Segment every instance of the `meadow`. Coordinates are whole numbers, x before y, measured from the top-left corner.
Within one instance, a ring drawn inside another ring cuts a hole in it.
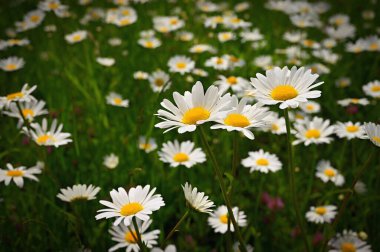
[[[380,53],[380,5],[377,0],[365,1],[346,0],[322,1],[263,0],[251,1],[153,0],[13,0],[0,3],[0,42],[0,251],[254,251],[361,252],[380,251]]]

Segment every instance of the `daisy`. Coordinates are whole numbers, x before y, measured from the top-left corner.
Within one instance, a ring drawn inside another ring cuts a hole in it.
[[[177,72],[181,74],[182,75],[185,73],[191,72],[194,68],[195,66],[195,62],[188,57],[184,56],[175,56],[171,58],[170,58],[168,62],[169,70],[171,72]]]
[[[115,64],[115,59],[113,58],[101,57],[97,57],[96,59],[97,63],[99,63],[101,65],[109,67]]]
[[[177,34],[179,40],[183,41],[185,42],[190,41],[194,38],[194,34],[190,32],[186,31],[182,31]]]
[[[138,235],[133,225],[127,226],[123,224],[118,226],[114,226],[108,231],[112,236],[113,241],[118,243],[112,247],[107,251],[111,252],[122,248],[126,248],[125,251],[128,252],[139,252],[140,250],[138,243]],[[157,245],[157,241],[159,237],[160,232],[161,231],[157,229],[152,231],[147,232],[148,229],[152,222],[152,220],[148,220],[144,221],[137,220],[138,233],[140,234],[141,240],[144,245],[149,249],[153,248],[153,246]]]
[[[35,117],[42,115],[48,114],[48,110],[44,109],[45,103],[44,101],[31,100],[30,102],[20,102],[19,105],[21,109],[21,114],[16,104],[12,102],[9,106],[9,111],[3,111],[4,114],[11,117],[17,118],[19,119],[17,127],[20,128],[24,122],[24,118],[30,122],[32,122],[33,121]]]
[[[320,104],[316,102],[312,101],[308,101],[308,102],[299,104],[302,111],[308,114],[312,114],[320,112],[321,108]]]
[[[364,125],[364,129],[371,142],[377,146],[380,147],[380,125],[378,125],[374,123],[365,123]]]
[[[133,78],[139,80],[145,80],[149,78],[149,74],[146,72],[140,71],[138,71],[133,74]]]
[[[174,92],[173,96],[176,106],[173,103],[166,99],[160,105],[167,110],[159,109],[157,115],[164,121],[155,125],[155,127],[167,129],[165,132],[177,128],[179,133],[190,132],[194,131],[198,125],[215,119],[219,112],[226,108],[229,104],[231,99],[229,94],[222,95],[218,88],[215,86],[210,86],[205,93],[204,91],[202,83],[198,81],[193,87],[191,93],[187,91],[184,95],[180,95],[178,92]]]
[[[191,207],[193,209],[199,212],[206,213],[211,213],[212,211],[211,207],[214,207],[214,203],[208,199],[208,195],[206,197],[204,192],[198,192],[198,190],[195,186],[194,189],[187,181],[184,186],[182,186],[185,196],[187,202]]]
[[[0,68],[4,71],[10,72],[15,71],[20,69],[24,66],[25,62],[23,58],[13,56],[11,57],[10,57],[3,59],[0,60]]]
[[[214,232],[218,233],[226,233],[228,229],[228,210],[226,206],[222,205],[217,208],[210,216],[208,220],[209,225],[214,229]],[[246,215],[243,211],[239,211],[239,207],[233,207],[232,210],[234,216],[238,225],[238,226],[243,227],[247,225]],[[229,228],[231,232],[234,232],[234,227],[230,221],[230,223]]]
[[[160,40],[154,37],[150,37],[152,38],[142,38],[138,40],[138,44],[145,48],[153,49],[158,47],[162,44]]]
[[[229,16],[231,17],[226,17],[224,20],[224,24],[226,28],[229,28],[234,30],[240,28],[247,28],[251,26],[251,23],[248,22],[235,16]]]
[[[239,34],[241,37],[242,38],[241,41],[244,42],[258,41],[263,39],[264,38],[263,36],[257,28],[256,28],[251,31],[247,30],[244,31]]]
[[[16,185],[21,188],[23,187],[24,183],[24,178],[27,178],[36,181],[38,181],[38,177],[34,176],[36,174],[40,174],[42,169],[38,166],[32,167],[28,169],[27,170],[25,166],[13,167],[13,165],[9,163],[6,164],[8,170],[6,170],[0,169],[0,182],[4,181],[5,185],[8,186],[12,180],[13,180]]]
[[[344,230],[341,234],[338,234],[327,243],[330,247],[330,248],[329,252],[372,252],[371,246],[369,245],[364,241],[360,239],[359,238],[356,232]]]
[[[311,222],[319,224],[327,223],[331,223],[337,213],[337,211],[336,213],[337,207],[332,205],[327,205],[323,206],[311,206],[309,211],[305,215],[308,221]]]
[[[262,104],[258,103],[254,105],[247,105],[247,99],[243,97],[239,103],[237,96],[233,96],[231,100],[230,109],[228,111],[220,112],[218,117],[214,120],[217,124],[211,126],[211,129],[226,129],[228,132],[233,131],[239,131],[243,133],[246,137],[252,140],[254,139],[254,135],[249,129],[263,127],[268,125],[268,119],[269,115],[267,107],[262,107]]]
[[[99,192],[100,188],[101,187],[96,187],[92,185],[78,184],[72,187],[62,188],[60,189],[60,193],[56,196],[63,201],[70,202],[72,202],[78,200],[91,200],[96,199],[95,195]]]
[[[161,70],[158,70],[149,75],[148,79],[150,83],[150,85],[154,92],[161,92],[164,88],[164,86],[166,91],[171,86],[170,77],[168,74]]]
[[[87,31],[81,30],[80,30],[66,35],[65,36],[65,40],[70,44],[72,44],[80,42],[87,38]]]
[[[266,70],[266,76],[259,74],[256,75],[257,78],[251,78],[251,83],[257,91],[256,98],[263,103],[269,105],[280,103],[280,109],[284,109],[289,107],[294,108],[298,107],[300,103],[304,103],[308,101],[308,99],[320,97],[322,91],[310,90],[322,84],[324,82],[313,83],[318,78],[319,74],[312,74],[311,70],[307,70],[303,67],[298,69],[294,66],[289,71],[288,67],[281,68],[277,67],[271,70]]]
[[[52,146],[56,147],[70,143],[72,141],[70,138],[71,134],[62,132],[63,124],[58,125],[56,118],[52,122],[50,129],[48,131],[48,126],[46,118],[44,118],[41,125],[37,123],[31,123],[31,129],[27,129],[26,127],[23,127],[23,132],[30,136],[37,145],[44,146]]]
[[[279,117],[279,115],[277,113],[273,112],[269,112],[270,114],[270,119],[267,120],[271,123],[268,126],[263,128],[264,131],[269,131],[273,134],[278,135],[285,134],[286,132],[286,125],[285,118],[283,117]]]
[[[57,16],[62,17],[65,13],[66,12],[68,7],[64,5],[63,6],[59,0],[45,0],[40,2],[39,2],[38,6],[41,10],[46,11],[53,11]]]
[[[362,88],[365,94],[368,96],[375,98],[380,98],[380,81],[376,80],[371,82],[370,82],[363,86]]]
[[[111,199],[112,197],[112,202],[101,200],[100,203],[110,208],[98,210],[99,214],[95,216],[96,220],[107,218],[105,219],[116,217],[114,224],[114,226],[119,225],[122,221],[126,226],[130,225],[133,217],[140,220],[145,221],[149,220],[149,216],[152,212],[157,210],[165,204],[160,194],[154,194],[157,188],[150,189],[150,184],[144,187],[140,186],[130,188],[128,194],[123,187],[119,187],[118,190],[113,189],[110,193]]]
[[[120,107],[128,107],[129,105],[129,100],[127,99],[123,99],[121,95],[117,93],[113,92],[110,92],[107,96],[106,98],[107,104]]]
[[[276,172],[282,168],[282,164],[281,162],[275,154],[270,154],[269,152],[265,152],[261,149],[258,151],[252,152],[248,152],[249,156],[241,161],[241,163],[244,167],[249,168],[251,173],[254,171],[259,171],[265,173],[272,172]]]
[[[337,103],[342,106],[357,105],[361,105],[365,106],[369,104],[369,100],[365,98],[345,98],[347,99],[338,100]]]
[[[362,139],[366,138],[366,135],[363,127],[360,122],[352,123],[351,121],[349,122],[344,122],[346,123],[338,122],[336,123],[335,127],[335,131],[336,135],[340,138],[346,138],[350,140],[356,138]]]
[[[241,77],[234,76],[232,75],[227,77],[222,75],[219,75],[219,80],[218,80],[213,84],[219,86],[219,87],[222,92],[226,92],[230,87],[234,92],[240,92],[246,89],[247,89],[248,84],[249,82],[245,79]]]
[[[380,38],[377,36],[371,36],[366,39],[367,45],[367,46],[366,50],[371,52],[380,51]]]
[[[336,82],[337,83],[335,83],[337,87],[343,88],[347,87],[351,85],[351,81],[350,79],[346,77],[341,77],[343,78],[339,78]]]
[[[292,143],[295,145],[303,142],[305,146],[312,144],[316,144],[329,143],[334,139],[330,135],[334,134],[334,126],[331,126],[329,120],[324,120],[318,117],[315,117],[311,120],[306,118],[305,120],[297,120],[294,126],[295,129],[294,132],[297,139]]]
[[[190,53],[202,53],[208,51],[206,52],[215,53],[216,51],[216,49],[210,45],[206,44],[199,44],[192,46],[189,50]]]
[[[205,66],[210,67],[212,67],[217,70],[226,70],[230,67],[230,63],[229,58],[224,56],[220,57],[214,56],[216,57],[211,57],[210,59],[206,60],[205,65]]]
[[[236,39],[236,35],[234,33],[230,32],[222,32],[218,33],[218,40],[223,43],[224,42],[225,42],[229,41],[234,40]]]
[[[43,11],[39,10],[34,10],[29,12],[25,15],[24,19],[27,23],[27,29],[31,29],[36,27],[40,25],[44,19],[45,18],[45,14]]]
[[[194,148],[194,143],[190,141],[187,141],[180,143],[176,140],[173,142],[169,141],[166,143],[164,143],[162,149],[158,153],[161,161],[166,162],[164,163],[169,163],[171,167],[176,167],[180,165],[184,165],[185,167],[190,168],[198,163],[202,163],[206,161],[206,157],[204,153],[201,148]]]
[[[147,139],[146,138],[145,136],[140,136],[139,139],[139,145],[138,143],[139,149],[143,150],[147,153],[149,153],[156,149],[157,147],[157,145],[155,139],[151,138]]]
[[[332,167],[331,162],[326,160],[322,160],[318,162],[317,167],[316,177],[320,178],[324,183],[327,183],[329,181],[333,182],[336,186],[341,186],[344,184],[345,180],[343,176],[341,175],[339,171]]]
[[[18,39],[12,38],[14,39],[8,39],[6,42],[6,46],[8,47],[19,46],[23,46],[31,44],[29,43],[31,42],[27,39]]]
[[[105,156],[104,155],[103,161],[103,165],[110,169],[112,169],[116,168],[119,163],[119,157],[113,153],[110,154]]]
[[[199,76],[203,77],[207,77],[209,75],[208,72],[202,69],[196,68],[194,68],[192,72],[193,74]]]
[[[175,246],[171,244],[169,244],[164,250],[158,247],[153,248],[151,251],[152,252],[177,252],[177,250]]]

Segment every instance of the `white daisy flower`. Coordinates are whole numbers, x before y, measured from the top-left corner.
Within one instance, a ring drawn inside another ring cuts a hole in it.
[[[68,7],[66,5],[62,5],[60,1],[58,0],[45,0],[40,2],[39,1],[38,8],[44,11],[52,11],[59,17],[63,17],[66,12]]]
[[[173,95],[176,105],[166,99],[161,102],[161,106],[167,110],[159,109],[157,115],[164,121],[155,125],[155,127],[167,129],[165,132],[177,128],[179,133],[190,132],[194,131],[198,125],[216,119],[219,112],[226,108],[229,104],[231,98],[229,94],[222,95],[218,88],[215,86],[210,86],[205,93],[204,91],[202,83],[198,81],[193,87],[191,93],[187,91],[184,95],[180,95],[178,92],[174,92]]]
[[[204,152],[203,152],[201,148],[194,148],[194,143],[190,141],[187,141],[180,143],[176,140],[173,142],[169,141],[166,143],[164,143],[162,149],[158,153],[161,161],[166,162],[164,163],[169,163],[171,167],[176,167],[180,165],[184,165],[185,167],[190,168],[196,164],[206,162],[206,156]]]
[[[96,60],[98,64],[99,62],[99,64],[104,66],[109,67],[115,64],[115,59],[113,58],[101,57],[97,57]]]
[[[198,192],[198,190],[195,186],[194,189],[187,181],[184,186],[182,186],[185,196],[186,200],[191,207],[193,209],[199,212],[206,213],[211,213],[212,209],[211,208],[215,206],[213,202],[208,199],[208,195],[206,197],[204,192]]]
[[[35,117],[42,115],[48,114],[48,110],[44,109],[45,103],[44,101],[30,100],[32,101],[26,102],[21,102],[19,103],[21,110],[21,114],[16,104],[12,102],[9,106],[9,111],[3,111],[4,114],[11,117],[18,118],[18,123],[17,127],[20,128],[23,124],[24,123],[23,118],[24,118],[30,122],[32,122],[33,121]]]
[[[0,69],[1,69],[8,72],[15,71],[21,69],[25,64],[25,62],[23,58],[13,56],[11,57],[10,57],[3,59],[0,60]]]
[[[197,53],[197,54],[205,52],[216,53],[216,49],[210,45],[208,44],[197,44],[193,46],[189,49],[190,54],[191,53]]]
[[[138,71],[133,74],[133,78],[139,80],[144,80],[148,79],[149,75],[147,72],[139,71]]]
[[[116,168],[119,163],[119,157],[113,153],[110,154],[105,156],[104,155],[103,161],[103,165],[110,169],[112,169]]]
[[[219,41],[223,43],[224,42],[225,42],[229,41],[234,40],[236,39],[236,35],[234,33],[230,32],[219,32],[217,36]]]
[[[188,57],[184,56],[175,56],[171,58],[170,58],[168,62],[169,70],[171,72],[177,72],[181,74],[182,76],[184,73],[188,73],[190,72],[194,69],[195,65],[195,62]]]
[[[190,41],[194,38],[194,34],[192,32],[186,31],[182,31],[178,33],[177,36],[180,41],[184,41],[185,42]]]
[[[12,180],[13,180],[16,185],[21,188],[23,187],[24,183],[24,178],[27,178],[38,182],[38,178],[33,175],[37,174],[41,174],[41,170],[39,166],[32,167],[28,169],[27,170],[25,166],[13,167],[13,165],[9,163],[6,164],[8,170],[6,170],[0,169],[0,182],[4,182],[6,186],[8,186]]]
[[[359,238],[356,232],[344,230],[341,234],[338,234],[327,243],[330,247],[329,252],[372,252],[371,246],[369,245],[364,241],[360,239]]]
[[[142,38],[138,40],[138,44],[145,48],[153,49],[158,47],[162,44],[160,40],[154,37],[149,37],[151,38]]]
[[[106,100],[107,104],[120,107],[129,107],[129,100],[127,99],[123,99],[121,95],[115,92],[111,92],[106,96]]]
[[[300,106],[299,106],[304,113],[311,114],[317,113],[321,111],[321,107],[319,103],[313,101],[309,101],[305,103],[301,103]]]
[[[365,131],[371,142],[377,146],[380,147],[380,125],[373,123],[365,123],[364,128]]]
[[[334,139],[330,137],[334,132],[334,126],[331,126],[329,120],[324,120],[318,117],[315,117],[311,120],[306,118],[303,120],[297,120],[294,125],[294,129],[293,134],[294,132],[297,139],[292,144],[295,145],[300,143],[304,143],[305,147],[311,144],[316,144],[329,143]]]
[[[339,171],[332,167],[331,162],[326,160],[322,160],[318,162],[317,166],[316,177],[320,178],[324,183],[326,183],[330,181],[332,182],[337,186],[341,186],[344,184],[345,180],[343,176]]]
[[[48,124],[46,118],[44,118],[41,125],[37,123],[31,123],[31,130],[24,126],[23,128],[23,132],[30,136],[37,145],[44,146],[52,146],[56,147],[70,143],[73,141],[69,138],[72,134],[62,132],[63,124],[58,125],[56,118],[53,120],[49,130],[48,129]]]
[[[335,126],[335,131],[336,135],[340,138],[346,138],[350,140],[356,138],[362,139],[366,138],[366,135],[363,127],[360,122],[358,122],[354,123],[350,121],[348,122],[343,123],[341,122],[337,122]]]
[[[209,225],[214,229],[214,232],[219,233],[226,233],[228,230],[228,210],[226,206],[222,205],[217,208],[210,216],[208,220]],[[239,207],[233,207],[232,210],[235,219],[238,226],[243,227],[247,225],[246,215],[243,211],[239,211]],[[230,221],[229,229],[233,232],[234,232],[234,227]]]
[[[165,86],[165,90],[166,90],[171,87],[170,77],[168,74],[161,70],[156,70],[158,71],[153,72],[148,78],[151,87],[154,92],[161,92]]]
[[[157,145],[155,139],[151,138],[147,139],[146,138],[145,136],[140,136],[139,139],[139,144],[138,142],[139,149],[143,150],[147,153],[151,152],[157,148]]]
[[[158,247],[153,248],[151,251],[152,252],[177,252],[177,250],[175,246],[176,245],[169,244],[164,250]]]
[[[264,38],[262,34],[260,33],[259,29],[256,28],[250,31],[251,30],[248,30],[243,31],[238,35],[240,35],[242,39],[240,40],[243,42],[249,42],[262,40]]]
[[[370,82],[365,85],[362,87],[365,94],[368,96],[375,98],[380,98],[380,81],[376,80],[371,82]]]
[[[101,187],[96,187],[92,185],[78,184],[72,187],[62,188],[60,189],[60,193],[56,196],[63,201],[70,202],[72,202],[78,200],[91,200],[96,199],[96,195],[99,191]]]
[[[227,111],[220,112],[218,117],[214,120],[217,124],[211,126],[211,129],[225,129],[230,132],[231,131],[239,131],[243,133],[246,137],[252,140],[254,139],[254,134],[250,131],[252,128],[256,128],[263,127],[269,124],[269,115],[267,107],[262,107],[262,104],[258,103],[253,105],[247,105],[247,99],[243,97],[239,103],[237,96],[233,96],[230,105],[231,109]]]
[[[302,67],[298,69],[294,66],[289,71],[288,67],[281,68],[277,67],[266,71],[266,76],[259,74],[256,75],[257,78],[251,78],[251,83],[257,91],[256,98],[263,103],[269,105],[280,103],[280,109],[284,109],[289,107],[294,108],[298,107],[300,103],[306,102],[310,99],[320,97],[322,91],[310,90],[322,84],[324,82],[313,83],[318,78],[319,74],[312,74],[310,69],[306,70]]]
[[[337,213],[337,211],[336,213],[337,207],[332,205],[327,205],[323,206],[311,206],[309,211],[305,214],[307,221],[319,224],[327,223],[331,223]]]
[[[269,115],[268,121],[270,122],[268,126],[263,128],[264,131],[268,131],[272,133],[273,134],[278,135],[285,134],[286,132],[286,125],[285,118],[278,115],[278,113],[273,112],[269,112],[268,111]]]
[[[337,103],[342,106],[345,107],[351,105],[362,105],[364,106],[369,105],[369,100],[365,98],[345,98],[347,99],[338,100]]]
[[[348,78],[346,77],[342,77],[338,79],[335,84],[336,84],[337,87],[343,88],[347,87],[351,85],[351,80]]]
[[[221,57],[215,56],[207,60],[206,59],[205,66],[210,67],[212,67],[217,70],[227,70],[230,66],[230,62],[228,57],[224,56]]]
[[[126,252],[139,252],[140,250],[138,243],[138,236],[136,230],[133,225],[127,226],[123,224],[111,227],[109,231],[112,236],[113,241],[118,243],[112,247],[108,251],[110,252],[118,250],[124,247]],[[152,220],[148,220],[144,221],[137,220],[138,231],[140,235],[142,243],[149,249],[153,248],[153,246],[157,245],[157,241],[159,237],[160,231],[159,229],[147,232],[148,229],[152,222]]]
[[[115,226],[119,225],[122,222],[127,226],[131,224],[132,217],[145,221],[149,220],[149,216],[152,212],[157,210],[165,204],[160,194],[154,194],[157,188],[150,189],[150,184],[144,187],[140,186],[130,188],[127,194],[124,188],[120,187],[119,186],[118,190],[113,189],[110,193],[113,202],[101,200],[100,203],[110,208],[98,210],[99,214],[95,216],[96,220],[107,218],[116,218],[114,225]]]
[[[70,44],[72,44],[80,42],[87,38],[87,31],[81,30],[80,30],[66,35],[65,36],[65,40]]]
[[[21,90],[21,91],[9,94],[4,97],[0,97],[0,103],[4,105],[2,106],[8,107],[13,102],[29,102],[37,100],[30,94],[38,87],[36,85],[29,88],[28,84],[24,84],[24,85]]]
[[[240,92],[248,88],[248,86],[249,82],[245,79],[241,77],[234,76],[232,75],[228,77],[221,75],[219,75],[219,80],[216,81],[215,80],[214,85],[220,86],[219,87],[222,92],[226,92],[230,87],[234,92]]]
[[[241,163],[244,167],[249,168],[251,173],[254,171],[259,171],[265,173],[272,172],[276,172],[282,168],[282,164],[281,162],[275,154],[271,154],[268,152],[264,152],[261,148],[259,151],[251,152],[248,153],[249,156],[241,161]]]

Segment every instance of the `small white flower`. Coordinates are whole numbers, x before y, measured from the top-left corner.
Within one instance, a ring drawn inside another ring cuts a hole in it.
[[[336,211],[337,207],[332,205],[327,205],[325,206],[314,206],[310,207],[310,210],[306,213],[306,217],[309,222],[318,223],[316,224],[331,223],[337,213]]]
[[[103,161],[103,165],[110,169],[112,169],[116,168],[119,163],[119,157],[113,153],[110,154],[105,156],[104,155]]]
[[[245,167],[250,169],[250,172],[257,171],[259,171],[265,173],[272,172],[276,172],[282,168],[282,164],[281,162],[275,154],[271,154],[268,152],[264,152],[261,148],[259,151],[253,152],[248,152],[249,156],[241,161],[241,164]]]
[[[127,99],[123,99],[121,95],[117,93],[113,92],[110,92],[106,97],[107,104],[114,105],[112,106],[124,107],[128,107],[129,105],[129,100]]]
[[[208,199],[208,195],[206,197],[204,192],[198,192],[198,190],[195,186],[194,189],[187,181],[184,186],[182,186],[185,196],[186,200],[191,207],[197,211],[205,213],[211,213],[212,211],[211,207],[214,207],[214,203]]]
[[[210,216],[208,220],[209,225],[213,228],[216,233],[226,233],[228,229],[228,210],[226,206],[222,205],[217,208]],[[239,207],[233,207],[232,210],[235,219],[238,226],[242,227],[247,225],[246,215],[243,211],[239,211]],[[234,232],[234,227],[230,221],[229,229],[233,232]]]
[[[343,123],[341,122],[337,122],[335,126],[335,132],[339,138],[346,138],[350,140],[356,138],[362,139],[367,138],[365,133],[364,128],[359,122],[354,123],[352,122],[347,122]]]
[[[91,200],[96,199],[95,195],[99,192],[100,188],[101,187],[96,187],[92,185],[78,184],[71,187],[69,187],[60,189],[60,193],[56,196],[63,201],[70,202],[72,202],[76,200]]]
[[[332,167],[331,162],[326,160],[322,160],[318,162],[317,167],[316,177],[320,178],[324,183],[327,183],[329,181],[333,182],[336,186],[341,186],[344,184],[345,180],[343,176],[341,175],[339,171]]]
[[[21,188],[23,187],[24,183],[24,178],[27,178],[38,182],[38,178],[33,175],[38,174],[42,173],[41,172],[41,168],[37,166],[26,169],[26,167],[25,166],[13,167],[13,165],[9,163],[7,163],[6,167],[7,166],[8,170],[6,170],[0,169],[0,182],[4,182],[8,186],[12,180],[13,180],[16,185]]]
[[[101,57],[97,57],[96,60],[99,64],[104,66],[109,67],[113,65],[114,65],[115,61],[115,59],[113,58]]]

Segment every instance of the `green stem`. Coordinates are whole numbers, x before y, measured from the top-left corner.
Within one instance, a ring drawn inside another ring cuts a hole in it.
[[[222,192],[222,195],[228,210],[228,214],[231,219],[233,225],[240,244],[240,248],[241,252],[247,252],[245,244],[240,232],[240,230],[233,213],[231,205],[223,179],[222,173],[220,168],[214,155],[207,141],[206,136],[202,127],[200,127],[200,129],[202,140],[208,154],[211,159],[213,164],[214,172],[216,173],[219,185]]]
[[[164,241],[164,244],[169,240],[178,229],[181,224],[186,218],[189,214],[190,210],[188,208],[186,211],[176,224],[171,230],[167,236]]]
[[[142,242],[141,235],[139,231],[139,229],[137,224],[136,217],[133,217],[132,220],[133,224],[135,233],[133,231],[130,230],[131,233],[134,238],[135,239],[136,239],[141,251],[146,251],[144,243]],[[136,232],[137,237],[135,237],[135,234]]]
[[[294,168],[293,151],[291,139],[291,131],[290,133],[291,128],[288,111],[287,107],[285,110],[284,108],[284,115],[286,123],[287,136],[288,154],[288,171],[291,200],[293,201],[294,209],[295,210],[297,223],[300,229],[302,238],[303,238],[304,243],[306,251],[310,252],[311,250],[309,246],[307,235],[305,228],[303,224],[303,220],[300,211],[296,190]]]

